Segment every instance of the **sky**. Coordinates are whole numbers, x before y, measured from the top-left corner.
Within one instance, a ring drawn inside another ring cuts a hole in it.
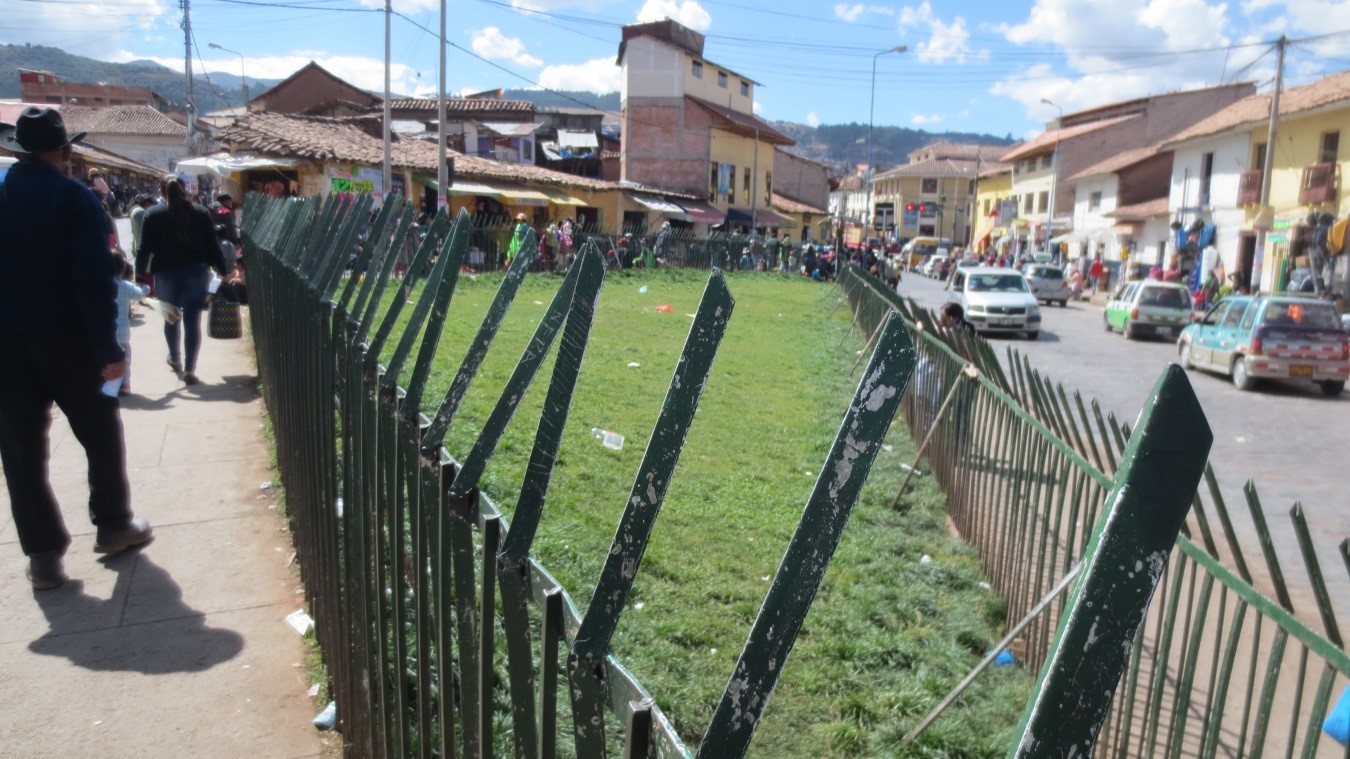
[[[758,82],[755,109],[763,118],[813,124],[865,123],[1029,137],[1058,115],[1149,94],[1246,81],[1268,90],[1275,76],[1274,39],[1289,37],[1285,85],[1305,84],[1325,74],[1350,69],[1350,0],[954,0],[945,3],[811,2],[769,0],[447,0],[447,91],[454,94],[518,87],[618,91],[621,71],[615,64],[621,25],[671,17],[705,34],[705,59]],[[191,0],[194,69],[280,80],[311,60],[359,86],[380,92],[384,85],[384,0]],[[91,58],[119,62],[150,58],[181,71],[184,61],[183,13],[178,0],[0,0],[0,41],[51,45]],[[438,76],[439,0],[393,0],[391,71],[393,92],[435,97]]]

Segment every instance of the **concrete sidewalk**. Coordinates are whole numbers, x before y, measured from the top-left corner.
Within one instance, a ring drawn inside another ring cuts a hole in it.
[[[277,511],[274,490],[259,487],[271,479],[250,341],[203,339],[197,386],[186,388],[166,364],[160,316],[136,306],[132,331],[134,396],[123,398],[122,411],[134,511],[154,524],[155,542],[141,550],[102,560],[93,553],[93,529],[88,519],[85,455],[59,411],[53,411],[50,478],[74,540],[65,559],[71,582],[59,589],[37,593],[30,589],[7,501],[0,516],[0,726],[0,757],[98,756],[103,757],[311,757],[325,755],[324,738],[309,724],[317,710],[308,697],[303,641],[283,618],[304,605],[288,531]]]

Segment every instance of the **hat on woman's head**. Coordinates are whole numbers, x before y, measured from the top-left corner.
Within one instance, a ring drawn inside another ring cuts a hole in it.
[[[82,140],[86,135],[85,131],[78,133],[72,137],[68,135],[62,118],[59,112],[50,108],[28,107],[21,113],[14,126],[0,129],[0,147],[20,154],[37,154],[57,150]]]
[[[516,215],[516,221],[526,221],[527,217],[525,213],[521,212]]]

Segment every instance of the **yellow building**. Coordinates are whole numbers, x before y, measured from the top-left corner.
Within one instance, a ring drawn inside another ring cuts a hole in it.
[[[976,224],[975,207],[977,177],[984,169],[995,165],[995,157],[1007,148],[939,142],[909,153],[909,162],[876,175],[873,180],[873,224],[880,223],[888,238],[900,243],[917,236],[949,237],[956,245],[969,245]]]
[[[1014,216],[1008,214],[1004,201],[1013,201],[1012,178],[1012,167],[1007,164],[997,163],[981,172],[977,179],[976,195],[974,204],[975,230],[971,244],[972,249],[983,251],[995,245],[1006,234],[1008,227]]]

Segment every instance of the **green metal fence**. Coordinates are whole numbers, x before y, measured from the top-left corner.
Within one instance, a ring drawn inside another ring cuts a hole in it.
[[[520,756],[555,756],[563,747],[582,757],[604,756],[616,744],[629,756],[691,756],[651,697],[609,651],[632,586],[675,468],[734,303],[719,272],[712,272],[682,353],[676,359],[665,401],[589,604],[583,610],[531,554],[604,274],[599,248],[585,246],[547,308],[476,441],[461,461],[442,447],[445,435],[537,251],[532,237],[507,273],[443,400],[425,398],[431,367],[473,231],[469,218],[437,216],[411,254],[405,250],[414,210],[393,196],[370,221],[371,199],[277,200],[251,194],[246,203],[243,228],[251,291],[250,320],[264,393],[274,424],[279,465],[300,562],[347,754],[354,756],[491,756],[499,749]],[[883,324],[858,387],[698,752],[699,757],[741,757],[748,747],[913,371],[916,357],[900,318]],[[482,475],[515,411],[561,335],[519,500],[508,518],[478,487]],[[497,720],[501,701],[509,703],[509,725]]]
[[[1338,622],[1300,505],[1290,511],[1314,598],[1320,632],[1295,615],[1281,558],[1274,548],[1254,484],[1243,489],[1260,546],[1241,546],[1214,473],[1207,465],[1168,562],[1159,569],[1160,592],[1133,641],[1119,687],[1095,745],[1098,756],[1350,756],[1350,750],[1326,738],[1320,731],[1331,697],[1345,689],[1350,668]],[[960,533],[979,550],[991,582],[1008,603],[1008,618],[1027,624],[1012,647],[1030,666],[1041,669],[1056,647],[1056,623],[1073,615],[1063,578],[1078,569],[1088,551],[1090,537],[1132,439],[1130,428],[1034,369],[1028,361],[1010,350],[1005,368],[984,340],[938,328],[932,315],[853,267],[843,268],[838,281],[861,329],[868,334],[898,313],[912,331],[919,359],[902,408],[923,457],[948,494],[948,512]],[[1249,557],[1259,550],[1274,600],[1256,590]],[[1342,561],[1350,570],[1350,540],[1338,546]],[[893,505],[906,509],[903,486]]]

